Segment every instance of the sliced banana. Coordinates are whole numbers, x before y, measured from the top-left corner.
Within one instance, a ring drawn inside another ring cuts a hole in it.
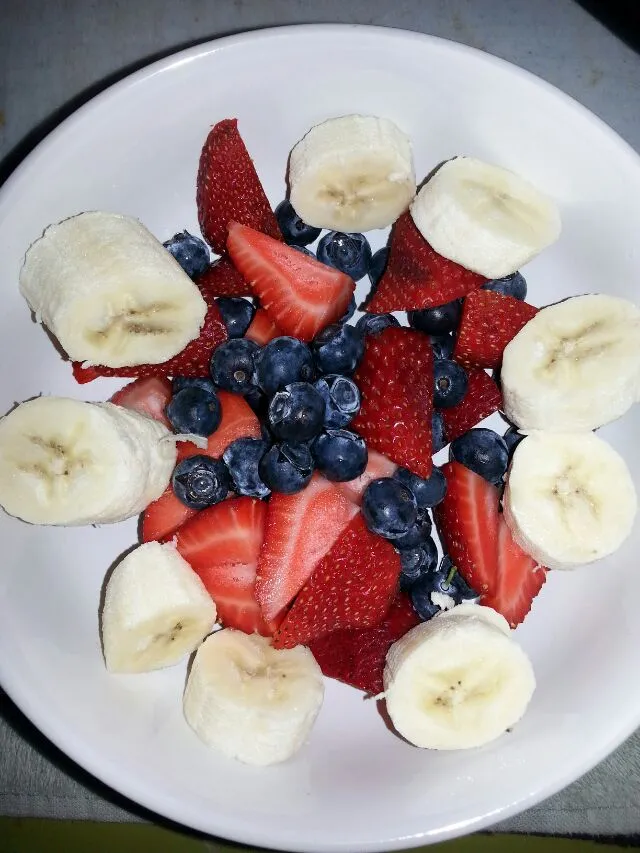
[[[185,690],[183,706],[187,722],[205,743],[228,756],[248,764],[264,766],[284,761],[293,755],[307,739],[323,701],[324,687],[321,671],[308,648],[301,646],[280,650],[273,649],[268,639],[228,628],[211,634],[197,651]]]
[[[216,618],[216,607],[199,577],[171,544],[148,542],[133,550],[117,565],[107,583],[102,614],[102,636],[106,667],[113,673],[140,673],[174,665],[196,649],[203,639],[213,628]]]
[[[471,617],[485,620],[489,624],[497,628],[509,636],[511,632],[510,625],[504,616],[493,609],[489,607],[473,603],[461,603],[450,609],[438,614],[433,618],[456,617]]]
[[[553,569],[570,569],[602,558],[616,551],[631,532],[637,509],[637,496],[629,471],[622,457],[602,439],[592,433],[572,433],[532,432],[520,441],[515,450],[509,471],[503,500],[504,516],[516,542],[540,564]]]
[[[595,429],[621,416],[640,398],[640,309],[627,300],[600,294],[590,294],[571,298],[541,310],[523,328],[506,347],[503,356],[501,378],[505,415],[522,430],[578,431]]]
[[[289,170],[290,200],[295,210],[304,221],[315,227],[347,232],[362,232],[391,225],[408,206],[415,193],[416,186],[411,143],[408,137],[390,120],[372,116],[348,115],[328,120],[314,127],[291,150]]]
[[[160,423],[146,416],[110,403],[92,403],[57,397],[40,397],[21,404],[0,420],[0,503],[7,513],[34,524],[71,525],[118,522],[137,514],[166,490],[176,461],[176,447],[171,433]]]
[[[561,230],[560,215],[553,201],[542,194],[526,180],[503,168],[469,157],[457,157],[443,164],[419,192],[410,208],[411,215],[419,231],[439,254],[489,279],[500,278],[515,272],[558,238]]]
[[[48,327],[71,359],[114,368],[133,365],[162,363],[178,353],[199,334],[206,312],[206,305],[198,289],[159,241],[138,221],[130,217],[102,212],[87,212],[50,226],[28,251],[20,274],[20,289],[38,319]]]
[[[495,740],[523,716],[535,689],[535,677],[529,659],[507,630],[485,612],[488,608],[472,605],[474,613],[456,613],[456,608],[417,626],[392,645],[387,655],[383,677],[387,710],[396,730],[414,745],[424,748],[450,750],[478,747]]]

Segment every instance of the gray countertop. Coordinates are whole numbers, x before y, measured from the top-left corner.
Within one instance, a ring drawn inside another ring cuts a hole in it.
[[[0,183],[43,135],[87,98],[133,69],[195,42],[238,31],[288,23],[327,22],[361,23],[404,28],[440,36],[488,51],[525,68],[564,90],[601,117],[640,152],[640,55],[572,0],[321,0],[173,0],[110,0],[2,0],[0,7]],[[48,743],[0,691],[0,815],[127,821],[153,818],[143,810],[100,785]],[[640,834],[640,735],[639,731],[599,767],[547,802],[496,827],[502,830],[567,834]]]

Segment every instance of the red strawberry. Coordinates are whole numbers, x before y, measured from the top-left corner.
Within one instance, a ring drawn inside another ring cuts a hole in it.
[[[464,301],[462,316],[454,350],[453,358],[465,367],[495,368],[499,366],[504,349],[511,340],[536,313],[538,309],[513,297],[490,291],[480,289],[468,295]]]
[[[469,371],[467,391],[462,401],[455,406],[440,410],[444,423],[446,440],[451,441],[462,435],[475,426],[482,420],[500,409],[502,405],[502,396],[498,385],[484,370],[477,368]]]
[[[379,694],[383,689],[383,672],[386,655],[391,645],[420,622],[407,596],[403,593],[399,593],[382,622],[374,627],[359,629],[349,629],[336,631],[321,638],[310,642],[309,646],[325,676],[337,679],[373,695]]]
[[[354,377],[360,389],[362,401],[360,411],[352,423],[353,429],[360,433],[370,448],[378,451],[399,465],[406,467],[419,476],[428,478],[432,470],[432,429],[431,424],[433,400],[433,355],[428,336],[410,329],[398,327],[388,327],[378,335],[368,337],[364,355]]]
[[[221,420],[219,426],[208,438],[208,445],[206,449],[201,449],[191,442],[178,442],[178,461],[197,454],[204,454],[218,459],[231,442],[242,437],[261,438],[261,430],[259,420],[244,398],[240,395],[220,390],[217,394],[221,405]]]
[[[142,516],[141,527],[141,538],[144,543],[153,540],[167,540],[185,522],[197,513],[197,510],[187,507],[176,497],[170,484],[161,497],[150,504],[145,510]]]
[[[232,221],[236,221],[281,240],[278,225],[255,169],[253,162],[238,131],[236,119],[226,119],[213,126],[201,151],[197,180],[197,191],[196,196],[199,221],[202,233],[207,241],[219,255],[225,251],[228,225]]]
[[[282,332],[272,320],[265,309],[259,308],[256,312],[244,336],[262,346],[274,338],[282,335]]]
[[[110,398],[110,402],[149,416],[165,425],[168,429],[173,430],[165,414],[165,409],[172,396],[172,390],[170,381],[163,377],[138,378],[129,383],[119,390]]]
[[[269,500],[264,542],[259,557],[256,594],[266,620],[277,619],[289,603],[305,584],[316,566],[332,546],[357,512],[357,508],[347,500],[336,486],[317,473],[302,491],[292,495],[274,493]]]
[[[398,553],[390,543],[369,531],[362,516],[359,512],[318,564],[297,597],[275,636],[274,643],[275,648],[291,648],[340,629],[370,627],[379,623],[385,616],[398,589],[398,580],[401,566]]]
[[[218,615],[224,626],[236,628],[247,633],[257,632],[269,637],[278,625],[264,620],[255,597],[255,583],[258,554],[262,543],[268,505],[258,499],[244,497],[227,500],[199,512],[179,528],[175,534],[177,550],[190,564],[199,576],[216,604]]]
[[[196,280],[196,284],[209,305],[213,298],[222,296],[233,297],[243,297],[252,296],[251,288],[234,266],[227,258],[221,258],[216,261],[200,276]]]
[[[293,336],[305,341],[311,340],[322,328],[340,318],[345,312],[355,288],[353,280],[343,273],[316,260],[252,228],[234,222],[229,225],[227,248],[232,260],[242,275],[250,284],[255,295],[259,297],[261,304],[284,334]]]
[[[438,306],[463,296],[481,286],[487,279],[439,255],[420,234],[409,212],[405,212],[396,222],[392,230],[389,255],[385,271],[366,309],[374,313],[383,313],[401,310],[413,310]]]
[[[368,461],[364,472],[358,477],[352,480],[341,482],[336,484],[345,496],[360,507],[363,493],[372,479],[391,477],[398,466],[382,454],[374,450],[368,450]]]

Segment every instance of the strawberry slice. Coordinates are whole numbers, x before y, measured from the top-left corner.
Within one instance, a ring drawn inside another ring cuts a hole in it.
[[[391,477],[398,466],[384,455],[374,450],[369,450],[367,465],[363,473],[358,477],[352,480],[336,483],[337,486],[346,497],[358,506],[360,506],[362,501],[362,496],[370,482],[374,479]]]
[[[362,516],[359,512],[318,564],[297,597],[275,636],[273,645],[277,648],[290,648],[319,638],[335,630],[350,628],[365,628],[378,624],[385,616],[398,590],[398,580],[401,566],[399,554],[389,542],[369,531]]]
[[[271,236],[276,239],[281,239],[279,228],[250,156],[238,131],[237,119],[226,119],[213,126],[202,149],[199,162],[196,197],[199,221],[203,236],[219,255],[225,251],[229,223],[234,220]]]
[[[142,543],[154,540],[168,540],[181,525],[196,514],[197,510],[188,507],[176,497],[170,484],[163,494],[155,501],[148,505],[142,516],[140,532]]]
[[[255,597],[255,586],[257,559],[263,539],[267,508],[266,504],[254,498],[240,497],[227,500],[199,512],[179,528],[175,533],[177,551],[185,558],[200,577],[216,605],[218,616],[224,626],[238,629],[248,633],[257,632],[265,636],[271,636],[277,627],[277,623],[264,620]]]
[[[253,341],[259,345],[263,346],[274,338],[282,335],[282,331],[279,328],[273,321],[267,311],[260,307],[255,313],[253,318],[244,336]]]
[[[396,222],[392,231],[387,265],[375,291],[365,310],[375,313],[385,313],[400,310],[414,310],[438,306],[463,296],[481,286],[487,279],[439,255],[420,234],[409,212],[405,212]]]
[[[433,404],[433,352],[428,336],[416,331],[401,327],[388,327],[377,335],[368,337],[363,358],[354,376],[362,397],[360,410],[351,427],[362,435],[370,448],[382,453],[398,465],[404,466],[422,478],[428,478],[432,470],[432,432],[431,423]]]
[[[223,296],[230,297],[248,297],[252,296],[251,288],[231,262],[223,257],[213,263],[195,282],[209,305],[214,298]]]
[[[383,670],[387,653],[391,645],[403,636],[420,621],[406,595],[399,592],[383,621],[373,627],[362,629],[346,629],[333,632],[319,639],[310,641],[310,648],[325,676],[337,679],[355,687],[371,695],[376,695],[383,691]]]
[[[495,368],[499,366],[505,347],[538,311],[534,306],[510,296],[491,291],[480,289],[468,295],[464,301],[462,316],[454,350],[453,358],[465,367]]]
[[[221,407],[221,418],[220,423],[216,430],[208,437],[206,449],[199,448],[191,442],[181,442],[177,444],[178,454],[178,461],[197,454],[202,454],[217,458],[221,457],[225,449],[235,440],[242,437],[261,438],[260,422],[246,401],[241,395],[219,390],[217,394]]]
[[[256,595],[266,620],[278,619],[286,607],[308,580],[316,566],[336,541],[358,510],[341,492],[335,485],[318,474],[314,474],[308,485],[301,491],[292,495],[274,493],[269,500],[265,537],[259,558],[256,588]]]
[[[462,435],[475,426],[482,420],[502,408],[502,396],[499,388],[495,381],[482,369],[477,368],[469,371],[468,376],[468,386],[464,398],[455,406],[440,410],[444,422],[445,438],[449,442]]]
[[[250,284],[255,295],[259,297],[262,306],[284,334],[293,336],[308,342],[323,328],[341,317],[345,313],[356,285],[349,276],[249,227],[234,222],[229,225],[227,248],[233,262],[242,275]]]
[[[172,427],[165,414],[165,409],[172,396],[172,390],[170,381],[163,377],[138,378],[129,383],[119,390],[110,398],[110,402],[131,409],[148,416],[160,422],[172,431]]]

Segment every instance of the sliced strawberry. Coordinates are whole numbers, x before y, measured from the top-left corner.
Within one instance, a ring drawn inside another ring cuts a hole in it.
[[[502,408],[502,396],[499,388],[495,381],[481,368],[469,370],[467,391],[462,401],[455,406],[440,410],[444,423],[446,440],[449,442],[462,435],[475,426],[482,420]]]
[[[173,430],[165,414],[165,409],[172,396],[172,390],[170,381],[163,377],[138,378],[129,383],[119,390],[110,398],[110,402],[149,416],[165,425],[168,429]]]
[[[374,450],[369,450],[367,465],[364,472],[358,477],[352,480],[341,482],[336,484],[345,496],[359,507],[362,501],[362,495],[372,479],[391,477],[397,468],[397,464],[382,454]]]
[[[374,313],[385,313],[400,310],[414,310],[438,306],[463,296],[481,286],[487,279],[439,255],[420,234],[409,212],[405,212],[396,222],[392,230],[388,261],[383,275],[366,309]]]
[[[318,564],[297,597],[274,638],[275,648],[291,648],[340,629],[370,627],[379,623],[385,616],[398,590],[398,580],[401,566],[399,554],[389,542],[369,531],[362,516],[359,512]]]
[[[200,276],[196,279],[196,283],[208,304],[212,299],[223,296],[230,297],[245,297],[252,296],[251,288],[235,267],[228,259],[223,257],[216,261]]]
[[[269,314],[265,309],[259,308],[256,312],[244,336],[262,346],[274,338],[282,335],[282,330],[274,323]]]
[[[196,196],[199,221],[203,236],[219,255],[225,251],[229,222],[236,221],[269,235],[276,239],[281,239],[279,228],[251,158],[238,131],[237,119],[226,119],[213,126],[201,151],[197,180],[197,191]]]
[[[433,402],[433,352],[428,336],[410,329],[399,327],[388,327],[377,335],[368,337],[364,355],[354,377],[360,389],[362,401],[360,411],[352,423],[352,428],[361,434],[370,448],[380,452],[397,464],[406,467],[421,477],[428,478],[432,470],[432,429],[431,425]]]
[[[235,440],[242,437],[261,438],[260,422],[255,414],[246,401],[241,395],[219,390],[217,394],[221,405],[221,420],[219,426],[208,438],[207,449],[201,449],[191,442],[184,442],[178,443],[178,461],[197,454],[202,454],[217,458],[221,457],[228,445]]]
[[[304,490],[292,495],[274,493],[269,500],[264,543],[260,553],[256,586],[256,596],[267,620],[277,619],[307,581],[315,567],[336,541],[358,510],[341,492],[335,485],[316,473]]]
[[[188,507],[177,498],[169,485],[163,494],[155,501],[148,505],[142,516],[141,527],[141,538],[144,543],[153,540],[168,540],[181,525],[196,514],[197,510]]]
[[[269,637],[277,627],[277,623],[264,620],[255,597],[255,582],[258,555],[263,539],[267,508],[265,503],[249,497],[240,497],[227,500],[199,512],[176,531],[176,548],[200,577],[216,605],[218,615],[224,626],[238,629],[248,633],[256,632]]]
[[[308,342],[323,328],[341,317],[345,312],[355,288],[353,280],[343,273],[249,227],[234,222],[229,225],[227,248],[232,260],[242,275],[250,284],[255,295],[259,297],[261,304],[284,334],[293,336]]]
[[[505,347],[536,313],[538,309],[513,297],[490,291],[480,289],[468,295],[464,301],[462,316],[454,350],[453,358],[465,367],[495,368],[499,366]]]
[[[391,645],[420,622],[407,596],[399,592],[382,623],[373,627],[362,629],[348,629],[335,631],[319,639],[311,641],[309,646],[325,676],[337,679],[366,692],[371,695],[376,695],[383,691],[383,670],[387,653]]]

